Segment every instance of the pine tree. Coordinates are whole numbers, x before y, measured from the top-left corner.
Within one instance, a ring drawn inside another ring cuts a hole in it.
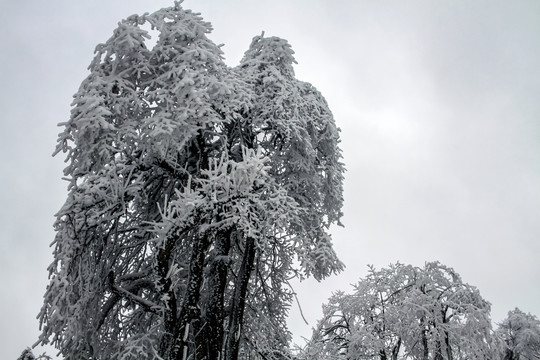
[[[319,280],[343,268],[332,248],[328,227],[341,218],[343,169],[337,128],[325,100],[314,87],[294,78],[292,50],[285,40],[256,36],[238,68],[225,66],[220,48],[207,38],[211,25],[176,3],[174,7],[123,20],[107,42],[98,46],[89,74],[74,97],[71,118],[64,124],[55,154],[66,153],[65,175],[69,182],[67,200],[57,215],[53,263],[49,266],[50,280],[40,317],[42,332],[39,343],[56,345],[65,359],[188,359],[235,359],[254,352],[268,359],[286,357],[289,338],[285,320],[292,293],[286,283],[293,276],[313,276]],[[158,34],[157,43],[150,49],[148,27]]]

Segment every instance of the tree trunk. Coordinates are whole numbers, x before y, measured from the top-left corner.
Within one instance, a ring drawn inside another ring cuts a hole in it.
[[[514,355],[513,351],[508,348],[505,350],[505,354],[503,360],[516,360],[517,358],[518,357],[514,357]]]
[[[453,355],[451,346],[449,338],[449,333],[446,331],[444,332],[445,336],[445,340],[447,356],[447,360],[453,360]]]
[[[224,331],[223,327],[224,311],[224,294],[227,282],[228,266],[228,258],[230,247],[230,239],[232,232],[231,228],[217,234],[214,247],[214,256],[209,265],[208,282],[208,292],[203,315],[204,332],[202,330],[196,341],[205,347],[205,355],[207,359],[220,359],[223,345]]]
[[[159,350],[161,356],[164,357],[170,352],[174,342],[174,334],[176,326],[177,314],[177,309],[176,298],[174,290],[172,287],[171,279],[167,277],[169,270],[169,263],[171,254],[176,238],[168,238],[163,247],[159,249],[157,257],[157,273],[159,277],[158,283],[160,288],[160,294],[164,299],[167,294],[167,299],[165,304],[164,325],[164,333],[161,339]]]
[[[423,360],[428,360],[429,356],[429,352],[427,336],[427,330],[423,329],[422,332],[422,336],[423,354]]]
[[[444,359],[442,355],[442,350],[441,343],[438,339],[436,342],[436,346],[434,360],[442,360]]]
[[[200,344],[191,344],[195,347],[189,348],[189,344],[190,334],[197,334],[200,330],[201,324],[199,304],[200,296],[200,291],[203,280],[204,261],[207,250],[210,243],[206,237],[197,237],[193,239],[193,244],[189,268],[188,282],[181,310],[178,316],[174,334],[174,344],[166,359],[177,360],[182,360],[185,353],[191,353],[201,351]]]
[[[392,352],[392,360],[397,360],[401,345],[401,338],[398,338],[398,340],[397,344],[393,347]]]
[[[174,343],[166,359],[177,360],[181,360],[185,358],[186,354],[193,355],[194,359],[198,358],[197,352],[203,351],[200,344],[193,340],[200,332],[202,327],[200,309],[200,292],[204,278],[204,262],[211,240],[206,236],[194,235],[192,242],[192,249],[189,265],[189,269],[188,280],[181,308],[177,317],[175,329],[173,336]],[[196,136],[192,139],[188,147],[186,162],[186,168],[189,174],[200,176],[202,170],[208,169],[208,150],[206,146],[203,130],[199,129]]]
[[[239,347],[241,336],[243,332],[242,326],[245,304],[245,300],[250,276],[254,266],[255,250],[255,240],[249,236],[246,240],[242,263],[236,280],[233,298],[229,320],[229,327],[226,344],[225,355],[225,360],[236,360],[238,357]]]

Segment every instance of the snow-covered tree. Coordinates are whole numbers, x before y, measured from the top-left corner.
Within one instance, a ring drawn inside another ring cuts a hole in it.
[[[500,323],[496,331],[497,334],[503,343],[503,349],[501,359],[508,360],[525,360],[540,359],[540,320],[535,316],[529,313],[525,313],[517,308],[508,313],[507,318]]]
[[[313,276],[320,280],[344,267],[333,251],[328,227],[341,218],[343,169],[337,129],[325,100],[314,87],[294,78],[292,50],[284,39],[256,36],[238,68],[225,66],[220,48],[207,38],[212,26],[176,2],[174,7],[123,20],[106,43],[97,46],[89,74],[74,97],[71,119],[64,123],[55,154],[66,153],[68,198],[57,215],[53,263],[49,266],[50,280],[40,317],[42,332],[39,343],[56,345],[65,359],[234,359],[254,353],[267,359],[287,357],[287,345],[290,338],[285,321],[292,294],[287,281],[294,276]],[[158,35],[156,44],[149,47],[150,29]]]
[[[26,348],[21,354],[17,360],[35,360],[36,358],[30,348]]]
[[[370,267],[367,277],[354,286],[353,294],[338,292],[331,297],[328,304],[323,307],[323,316],[305,353],[305,358],[322,359],[342,358],[347,359],[423,359],[445,360],[460,359],[492,359],[493,349],[489,314],[490,306],[480,295],[477,289],[463,282],[458,274],[452,269],[437,262],[431,262],[420,268],[409,265],[396,264],[380,270]]]
[[[408,353],[415,354],[415,358],[424,359],[432,358],[436,360],[469,359],[490,359],[493,355],[494,348],[491,336],[490,304],[482,298],[477,288],[463,282],[459,274],[451,268],[436,262],[425,264],[423,269],[419,269],[417,280],[410,297],[404,304],[406,311],[410,314],[414,312],[419,329],[408,333],[409,338],[405,337],[404,341],[408,342]],[[412,346],[421,339],[421,346]]]
[[[52,357],[49,356],[44,353],[36,357],[30,348],[26,348],[17,359],[18,360],[52,360]]]

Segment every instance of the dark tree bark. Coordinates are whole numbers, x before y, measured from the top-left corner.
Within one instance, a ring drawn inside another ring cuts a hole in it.
[[[177,317],[177,303],[175,293],[172,287],[171,279],[167,277],[171,252],[174,246],[175,239],[171,238],[165,242],[165,246],[158,251],[157,262],[157,273],[159,277],[158,283],[162,290],[162,293],[168,295],[168,300],[166,304],[167,311],[166,309],[164,316],[164,334],[161,340],[159,349],[161,355],[165,357],[166,353],[173,343]]]
[[[428,360],[429,356],[429,351],[427,335],[427,331],[428,330],[424,329],[422,331],[422,336],[423,354],[423,360]],[[422,326],[424,326],[424,322],[422,318]]]
[[[236,281],[229,320],[229,327],[227,337],[225,353],[225,360],[236,360],[238,356],[240,340],[243,331],[242,327],[246,295],[250,276],[254,266],[255,250],[255,238],[247,237],[242,261]]]
[[[174,345],[169,354],[165,354],[167,359],[176,360],[181,360],[184,352],[189,348],[190,331],[196,334],[200,330],[201,324],[199,303],[200,297],[200,291],[203,281],[204,259],[210,243],[206,237],[195,237],[193,240],[192,250],[189,268],[188,282],[184,299],[180,312],[177,318],[174,334],[173,333]],[[200,351],[196,343],[196,345],[195,351]]]
[[[514,357],[514,352],[511,350],[507,348],[505,351],[505,354],[503,360],[517,360],[517,357]]]
[[[449,337],[449,334],[446,330],[445,332],[445,340],[447,356],[447,360],[453,360],[453,354],[451,345]]]
[[[230,238],[232,233],[232,229],[217,233],[214,248],[214,256],[210,261],[208,275],[208,291],[203,316],[204,329],[197,338],[197,342],[201,344],[205,347],[205,354],[208,359],[219,359],[222,350],[224,333],[223,324],[224,316],[224,295],[227,281],[228,265],[228,258],[230,247]]]
[[[397,360],[401,345],[401,338],[399,338],[397,344],[393,347],[392,352],[392,360]]]

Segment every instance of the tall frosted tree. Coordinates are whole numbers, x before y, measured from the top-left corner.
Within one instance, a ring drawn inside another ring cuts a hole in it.
[[[257,35],[237,68],[225,66],[220,48],[207,38],[212,26],[177,3],[173,7],[123,20],[106,43],[98,45],[87,76],[74,96],[72,114],[59,138],[55,154],[66,153],[67,200],[57,215],[53,263],[49,266],[50,281],[39,317],[42,330],[39,343],[52,343],[66,359],[234,359],[256,355],[269,359],[286,357],[290,337],[285,321],[292,294],[286,282],[294,276],[313,276],[320,280],[344,267],[333,250],[328,228],[341,218],[343,169],[338,132],[325,100],[314,87],[293,77],[293,52],[285,40]],[[157,42],[150,46],[150,34],[157,34]]]

